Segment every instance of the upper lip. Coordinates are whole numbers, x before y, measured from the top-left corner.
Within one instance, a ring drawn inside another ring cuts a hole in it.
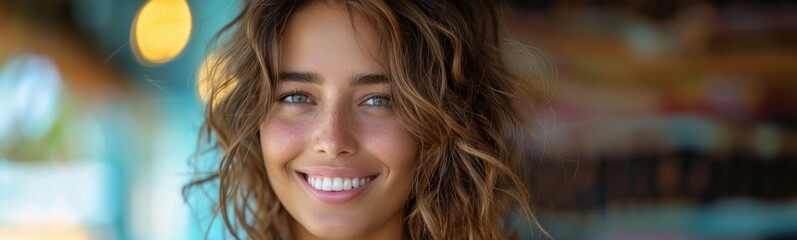
[[[297,169],[296,171],[300,173],[311,175],[316,175],[334,177],[361,178],[368,177],[378,175],[378,173],[356,168],[336,166],[310,166]]]

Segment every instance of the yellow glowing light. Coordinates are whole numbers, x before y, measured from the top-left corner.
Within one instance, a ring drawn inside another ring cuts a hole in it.
[[[223,81],[224,77],[221,71],[225,71],[225,69],[227,62],[219,58],[215,55],[212,54],[205,59],[200,67],[197,81],[197,89],[200,99],[207,104],[210,99],[210,97],[215,91],[215,95],[213,99],[213,105],[217,104],[220,100],[228,95],[231,90],[237,86],[237,79],[234,79],[225,85]]]
[[[159,64],[167,62],[176,57],[185,47],[188,42],[190,35],[192,26],[191,13],[188,4],[183,0],[150,0],[141,8],[134,21],[131,31],[131,40],[136,57],[142,62],[152,64]]]

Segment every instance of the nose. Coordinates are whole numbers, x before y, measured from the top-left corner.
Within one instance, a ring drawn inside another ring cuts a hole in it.
[[[315,142],[313,146],[315,152],[321,154],[327,155],[330,157],[339,157],[348,155],[352,155],[358,151],[358,142],[354,137],[353,130],[356,130],[356,120],[352,118],[352,114],[343,107],[338,107],[334,106],[323,110],[319,113],[318,122],[316,126],[316,131]]]

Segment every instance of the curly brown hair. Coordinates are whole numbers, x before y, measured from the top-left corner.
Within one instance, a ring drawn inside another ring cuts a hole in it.
[[[376,29],[381,38],[382,51],[388,56],[386,66],[392,85],[393,109],[405,127],[418,139],[418,159],[413,169],[411,195],[405,206],[404,231],[413,239],[504,239],[508,237],[508,216],[518,212],[534,227],[541,229],[530,207],[530,195],[518,171],[522,165],[520,135],[529,131],[519,113],[521,106],[529,106],[528,101],[538,101],[540,95],[530,84],[510,73],[503,61],[500,47],[499,22],[495,7],[488,0],[442,1],[411,1],[345,0],[347,8],[365,17]],[[278,73],[280,37],[291,14],[306,5],[309,1],[269,0],[253,0],[246,3],[241,14],[218,35],[223,42],[208,61],[209,69],[201,83],[206,85],[206,109],[201,139],[222,152],[217,172],[200,176],[186,185],[183,191],[212,182],[219,183],[218,202],[214,209],[222,218],[231,235],[256,239],[289,239],[287,213],[270,186],[266,173],[259,135],[258,126],[265,120],[274,101],[279,79]]]

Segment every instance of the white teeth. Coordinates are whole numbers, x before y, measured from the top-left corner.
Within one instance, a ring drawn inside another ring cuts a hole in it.
[[[307,175],[306,179],[310,186],[318,190],[327,191],[342,191],[349,190],[360,187],[364,185],[370,181],[374,177],[358,178],[330,177],[317,175],[311,176],[312,175]]]
[[[313,184],[314,188],[318,189],[322,189],[323,181],[321,177],[315,177],[315,180]]]
[[[328,191],[332,190],[332,182],[331,178],[327,177],[324,177],[323,180],[322,190],[324,191]]]
[[[343,182],[343,190],[350,190],[352,187],[352,183],[351,179],[345,179]]]
[[[343,182],[341,178],[337,177],[333,179],[332,190],[337,191],[343,190]]]

